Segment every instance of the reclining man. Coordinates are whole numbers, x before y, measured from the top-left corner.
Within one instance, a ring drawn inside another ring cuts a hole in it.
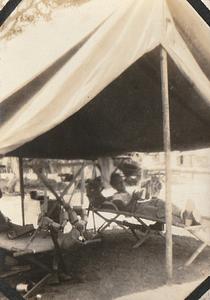
[[[144,215],[148,215],[154,218],[157,218],[164,221],[165,219],[165,202],[157,197],[158,193],[156,190],[156,194],[150,199],[145,201],[141,199],[141,192],[133,192],[132,196],[126,190],[125,184],[121,175],[116,173],[112,173],[111,180],[110,182],[113,188],[118,191],[112,196],[110,200],[117,204],[117,202],[123,206],[116,205],[120,208],[119,209],[123,208],[127,211],[131,211],[136,213],[140,213]],[[199,219],[198,213],[192,210],[188,210],[183,211],[176,206],[177,205],[172,204],[172,215],[174,223],[183,223],[189,226],[196,225],[200,224],[196,218]],[[158,221],[155,225],[158,227],[159,223]]]
[[[141,198],[142,194],[142,191],[138,192],[133,192],[131,195],[127,190],[124,181],[121,175],[117,173],[113,173],[111,176],[110,185],[117,191],[111,197],[105,198],[102,194],[102,186],[98,183],[100,182],[99,177],[97,180],[98,184],[94,186],[96,190],[91,194],[87,187],[87,195],[90,200],[90,193],[92,197],[92,201],[97,198],[94,202],[97,204],[97,208],[112,208],[111,206],[117,210],[131,212],[143,215],[152,217],[154,219],[158,219],[164,223],[165,217],[165,202],[156,196],[155,196],[150,199],[145,201],[145,200]],[[196,215],[194,211],[183,211],[176,206],[172,204],[172,209],[173,223],[179,223],[184,224],[188,221],[187,226],[194,225],[200,224],[199,223],[195,216]],[[161,223],[158,222],[154,224],[154,228],[162,228]],[[92,187],[94,184],[92,182]]]

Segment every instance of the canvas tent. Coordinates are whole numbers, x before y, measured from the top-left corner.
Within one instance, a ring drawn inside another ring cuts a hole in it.
[[[166,155],[169,159],[170,142],[167,103],[167,80],[164,88],[163,79],[167,72],[165,55],[168,54],[169,68],[169,82],[171,137],[172,149],[190,149],[210,146],[210,60],[210,30],[185,0],[92,0],[77,8],[61,10],[55,14],[50,22],[41,22],[32,28],[26,30],[23,34],[9,42],[2,42],[0,50],[1,93],[0,102],[0,154],[14,155],[21,157],[64,158],[91,158],[129,151],[157,151],[163,149],[163,110],[166,131],[164,136]],[[166,171],[166,259],[168,278],[172,276],[172,245],[171,228],[172,218],[170,196],[170,164],[167,158]],[[160,72],[160,56],[162,60]],[[161,104],[165,99],[165,105]]]
[[[172,149],[190,149],[210,146],[210,59],[210,31],[207,26],[185,0],[131,0],[99,1],[93,0],[80,6],[57,11],[50,22],[40,22],[31,28],[26,28],[25,32],[10,41],[2,41],[0,52],[1,56],[0,66],[1,82],[0,114],[1,118],[0,133],[0,153],[26,157],[69,158],[89,158],[129,151],[157,151],[163,149],[160,71],[160,45],[166,49],[169,59],[169,83],[171,130],[171,139]]]

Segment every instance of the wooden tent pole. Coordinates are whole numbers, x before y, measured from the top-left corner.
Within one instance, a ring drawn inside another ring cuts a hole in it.
[[[84,200],[85,186],[85,181],[84,174],[85,176],[84,171],[84,167],[81,174],[81,204],[82,208],[84,204]]]
[[[168,72],[167,57],[167,53],[165,49],[161,46],[160,55],[161,79],[162,104],[163,120],[163,138],[164,142],[165,162],[165,207],[166,229],[166,266],[167,280],[169,284],[171,280],[173,273],[173,262],[172,227],[172,213],[171,190],[171,152],[170,129],[170,116],[169,103],[168,80]]]
[[[22,220],[22,225],[25,225],[25,219],[24,202],[25,197],[24,186],[23,169],[23,160],[20,156],[19,159],[19,174],[20,186],[21,200],[21,204]]]

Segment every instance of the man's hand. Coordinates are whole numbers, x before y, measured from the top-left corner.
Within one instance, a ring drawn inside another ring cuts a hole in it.
[[[132,199],[135,200],[141,200],[142,195],[142,191],[134,191],[132,195]]]
[[[79,221],[75,224],[75,228],[81,233],[83,233],[85,231],[86,223],[88,223],[83,220],[81,220]]]
[[[58,223],[54,222],[51,218],[44,216],[46,217],[42,217],[40,223],[40,227],[42,227],[44,229],[48,229],[50,227],[54,228],[56,230],[61,230],[62,228],[62,226]]]

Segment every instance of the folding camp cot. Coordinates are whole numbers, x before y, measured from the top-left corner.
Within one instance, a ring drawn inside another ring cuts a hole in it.
[[[16,271],[8,272],[0,276],[0,278],[16,275],[17,273],[21,273],[25,271],[30,271],[32,266],[38,267],[45,274],[24,296],[25,299],[33,295],[37,290],[39,288],[45,284],[51,277],[56,275],[60,282],[60,272],[66,273],[65,267],[61,251],[56,234],[51,228],[49,231],[45,232],[37,230],[30,236],[23,236],[13,240],[9,239],[6,233],[0,233],[0,248],[5,250],[16,258],[20,259],[30,265],[31,267],[23,269],[21,268]],[[39,254],[48,254],[52,259],[51,265],[45,264],[41,258]]]
[[[122,211],[110,209],[98,209],[93,207],[89,207],[88,212],[92,211],[94,231],[100,234],[106,230],[113,222],[124,229],[129,229],[135,237],[137,241],[133,248],[137,248],[143,244],[153,233],[158,234],[163,237],[164,236],[161,230],[158,230],[151,226],[145,223],[143,220],[152,221],[161,223],[164,227],[165,220],[146,214],[132,212]],[[204,249],[206,246],[210,246],[210,221],[206,219],[206,221],[204,225],[187,226],[182,223],[179,218],[174,218],[172,225],[186,230],[197,239],[201,241],[202,243],[198,248],[186,262],[184,266],[189,266],[195,259]],[[99,216],[104,222],[97,230],[96,228],[95,215]],[[122,216],[124,218],[133,218],[138,222],[128,222],[127,220],[122,220]],[[141,238],[137,233],[141,233]]]
[[[55,277],[61,282],[64,277],[59,275],[64,274],[65,276],[64,278],[68,278],[68,273],[66,269],[64,261],[63,256],[64,251],[68,253],[68,249],[64,249],[65,237],[69,233],[57,233],[53,228],[49,228],[47,231],[39,230],[39,227],[32,235],[24,236],[18,238],[13,240],[9,239],[6,233],[0,233],[0,249],[5,250],[16,258],[28,263],[32,266],[38,267],[45,275],[24,295],[24,299],[30,297],[35,294],[37,290],[47,282],[50,278]],[[21,268],[14,271],[1,274],[0,278],[4,278],[15,275],[19,273],[30,271],[31,267],[27,264],[26,268]],[[91,240],[82,240],[84,241],[77,240],[77,244],[80,246],[84,246],[101,241],[100,239],[93,239]],[[42,258],[44,254],[48,255],[51,259],[51,263],[49,264],[44,263]]]

